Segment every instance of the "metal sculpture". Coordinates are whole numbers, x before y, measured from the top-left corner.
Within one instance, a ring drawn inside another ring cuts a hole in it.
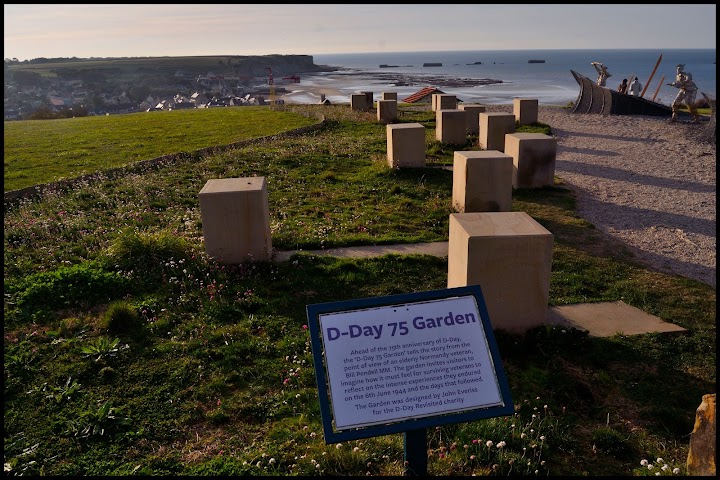
[[[672,115],[670,121],[673,122],[677,120],[678,112],[681,105],[685,105],[690,112],[693,118],[693,123],[697,123],[699,119],[695,102],[695,98],[697,93],[697,87],[692,78],[692,74],[684,71],[685,64],[678,64],[676,67],[677,71],[675,81],[667,84],[680,89],[671,106],[672,110]]]
[[[591,65],[593,65],[598,73],[597,85],[600,86],[605,87],[607,78],[613,76],[607,71],[607,67],[603,63],[599,62],[591,62]]]

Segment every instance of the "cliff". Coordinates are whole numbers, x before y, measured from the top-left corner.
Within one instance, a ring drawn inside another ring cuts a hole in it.
[[[28,71],[43,75],[54,74],[70,78],[79,78],[79,72],[91,72],[109,77],[129,79],[136,76],[159,75],[174,76],[179,70],[189,75],[203,75],[211,72],[222,75],[233,74],[243,76],[267,76],[267,67],[272,68],[274,76],[288,75],[312,72],[330,71],[337,70],[331,67],[315,65],[312,55],[284,55],[276,54],[260,56],[226,55],[167,57],[126,57],[88,58],[41,58],[10,65],[6,64],[6,70],[13,72]]]
[[[255,56],[231,57],[231,65],[234,71],[240,75],[255,76],[264,76],[267,72],[266,67],[272,68],[274,75],[288,75],[298,73],[334,70],[324,66],[319,66],[314,64],[313,56],[307,55],[268,55],[266,56]]]

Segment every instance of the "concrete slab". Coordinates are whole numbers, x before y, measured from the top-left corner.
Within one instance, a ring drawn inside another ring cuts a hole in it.
[[[590,336],[603,337],[609,337],[617,333],[625,335],[636,335],[654,332],[659,333],[684,333],[688,330],[673,324],[663,321],[658,317],[646,313],[621,301],[614,302],[604,302],[554,306],[548,308],[547,322],[551,324],[577,328],[588,332]]]

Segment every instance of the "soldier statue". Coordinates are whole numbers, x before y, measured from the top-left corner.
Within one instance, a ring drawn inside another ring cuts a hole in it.
[[[692,78],[692,74],[684,71],[685,64],[679,64],[676,66],[677,70],[675,81],[666,84],[680,89],[671,106],[672,110],[672,116],[670,120],[672,122],[676,121],[679,109],[681,105],[685,105],[688,109],[693,117],[693,123],[697,123],[699,119],[695,102],[697,87]]]
[[[613,76],[607,71],[607,67],[603,63],[599,62],[591,62],[591,65],[593,65],[598,73],[597,85],[605,88],[607,78]]]

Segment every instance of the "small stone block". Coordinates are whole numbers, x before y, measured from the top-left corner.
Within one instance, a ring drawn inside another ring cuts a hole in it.
[[[389,124],[386,126],[387,140],[387,156],[389,166],[393,168],[400,168],[404,167],[419,168],[425,167],[426,162],[425,127],[419,123],[403,123],[399,124]]]
[[[206,253],[220,263],[229,264],[237,264],[245,262],[270,260],[272,252],[267,186],[265,177],[240,177],[242,178],[209,179],[199,193],[199,199],[205,248]]]
[[[456,95],[452,94],[439,94],[437,98],[436,110],[441,110],[445,109],[448,110],[452,110],[457,109],[457,99]]]
[[[512,202],[512,180],[513,164],[512,157],[502,152],[494,150],[487,151],[454,151],[452,198],[453,208],[459,213],[482,212],[510,212]]]
[[[377,100],[377,120],[382,123],[391,123],[397,120],[397,100]]]
[[[373,92],[371,91],[362,91],[364,92],[360,92],[366,96],[366,105],[368,109],[372,108],[374,104],[373,97]]]
[[[519,125],[526,125],[538,122],[538,99],[520,98],[513,98],[513,109],[515,118]]]
[[[366,94],[363,93],[359,94],[351,94],[351,109],[359,111],[367,111],[368,109],[367,99]]]
[[[466,127],[466,112],[462,110],[452,109],[441,109],[436,111],[436,139],[443,143],[459,145],[465,144],[467,140]]]
[[[397,92],[382,92],[381,95],[381,99],[384,100],[396,100],[397,102]]]
[[[479,131],[479,113],[484,113],[486,110],[486,106],[477,104],[463,104],[458,105],[458,109],[463,110],[467,113],[466,122],[467,133],[477,135]]]
[[[515,333],[523,333],[530,329],[545,324],[548,305],[553,243],[553,235],[525,212],[480,212],[476,213],[450,213],[448,252],[448,288],[472,285],[480,285],[488,311],[490,322],[494,330],[504,330]]]
[[[479,118],[479,132],[478,143],[481,148],[485,150],[498,150],[504,152],[505,146],[505,136],[506,134],[515,132],[515,117],[513,114],[498,112],[482,112],[478,114]]]
[[[554,185],[554,176],[556,159],[557,139],[548,135],[537,133],[513,133],[505,135],[505,153],[513,157],[513,171],[512,184],[514,188],[536,188]]]
[[[439,109],[438,106],[438,98],[440,94],[431,94],[431,109],[432,111],[436,111]]]

